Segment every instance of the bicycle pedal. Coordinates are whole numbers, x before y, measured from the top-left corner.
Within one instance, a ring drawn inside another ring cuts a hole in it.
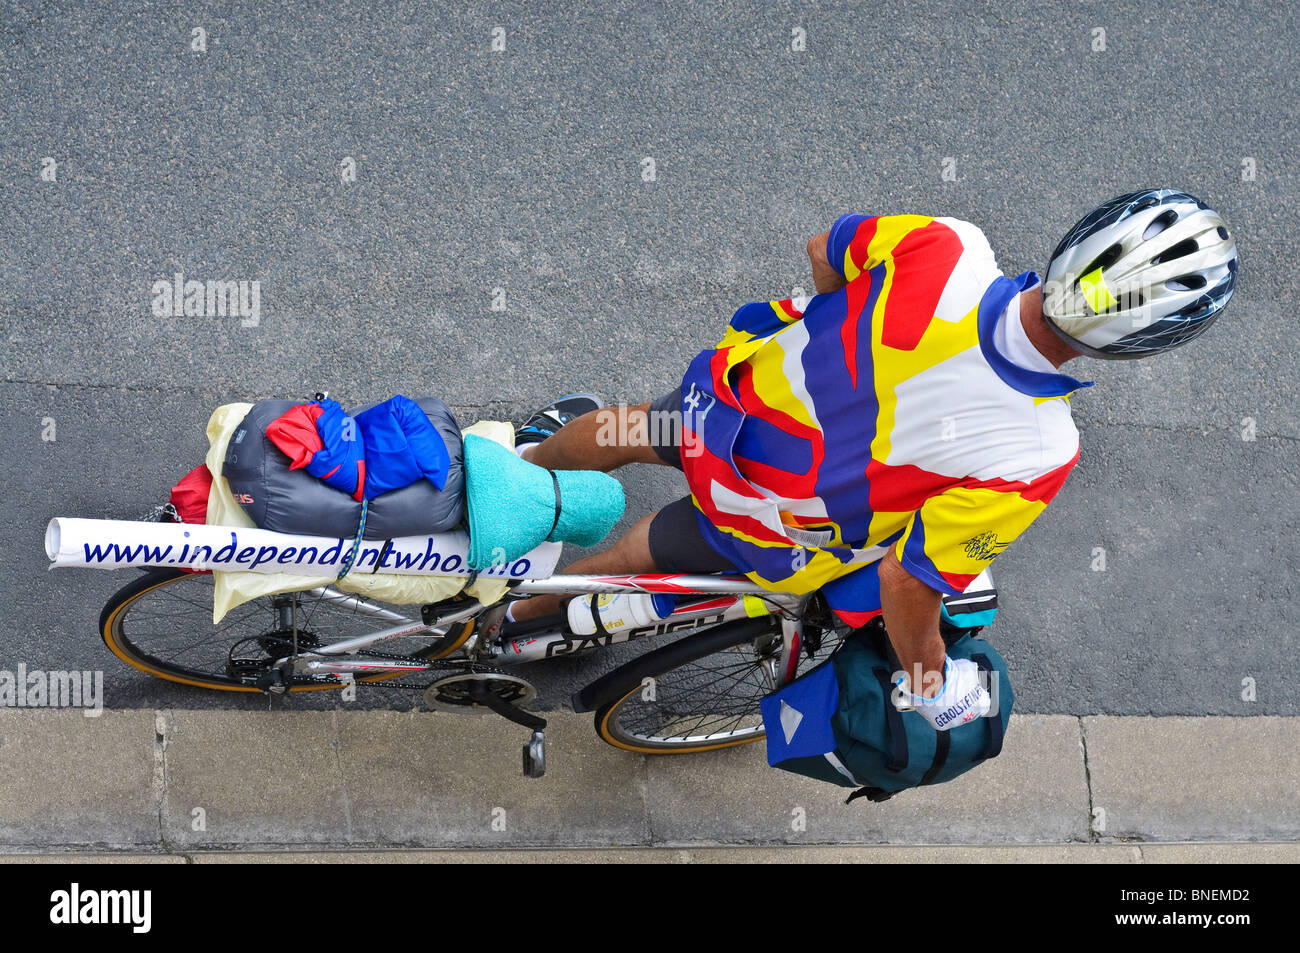
[[[534,731],[530,739],[522,748],[523,775],[529,778],[539,778],[545,775],[545,739],[542,731]]]

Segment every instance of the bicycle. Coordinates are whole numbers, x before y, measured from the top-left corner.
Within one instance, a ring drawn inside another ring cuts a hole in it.
[[[758,701],[830,655],[849,633],[819,597],[768,592],[741,576],[666,574],[619,576],[555,575],[537,580],[513,580],[504,598],[487,606],[464,595],[418,607],[389,605],[326,587],[254,599],[228,614],[214,630],[211,621],[211,572],[182,569],[150,569],[111,597],[99,617],[100,634],[117,658],[152,676],[211,690],[283,694],[377,684],[420,691],[428,708],[456,712],[494,712],[532,731],[523,748],[523,774],[535,778],[545,774],[545,719],[523,708],[537,693],[532,683],[512,670],[519,665],[645,639],[665,642],[586,685],[571,698],[576,711],[591,712],[598,737],[617,748],[647,754],[693,754],[755,742],[765,735]],[[662,622],[605,635],[577,636],[556,620],[503,630],[506,607],[513,601],[540,593],[620,593],[670,593],[679,597],[676,609]],[[197,623],[212,632],[198,639],[195,624],[167,615],[169,607],[207,617]]]

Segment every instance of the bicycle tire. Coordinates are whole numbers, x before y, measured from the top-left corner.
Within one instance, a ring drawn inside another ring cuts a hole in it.
[[[573,703],[580,711],[595,708],[593,722],[597,735],[605,742],[621,749],[644,754],[685,754],[719,750],[757,741],[765,737],[759,718],[757,729],[751,727],[738,736],[697,739],[685,735],[680,741],[639,737],[623,727],[619,717],[639,694],[646,678],[660,680],[669,673],[767,635],[779,633],[779,622],[773,617],[728,623],[675,642],[633,660],[610,673],[576,695]]]
[[[135,644],[124,631],[122,625],[132,606],[151,592],[187,577],[202,575],[178,569],[157,569],[146,571],[138,578],[113,594],[100,613],[99,632],[111,652],[123,662],[147,674],[169,681],[212,690],[234,692],[262,692],[259,688],[226,676],[175,665],[154,657]],[[433,660],[454,652],[468,637],[473,627],[471,622],[457,636],[453,644],[444,644],[444,640],[437,640],[425,648],[410,654]],[[340,684],[296,685],[289,688],[289,692],[336,690],[344,686]],[[374,683],[388,680],[407,673],[381,674],[356,677],[357,683]]]

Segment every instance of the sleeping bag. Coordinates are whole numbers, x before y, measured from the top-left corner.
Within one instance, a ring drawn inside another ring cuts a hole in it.
[[[258,527],[276,532],[355,537],[361,514],[361,499],[369,500],[363,538],[372,539],[445,532],[462,523],[464,475],[460,428],[446,404],[434,396],[406,400],[400,397],[344,413],[333,401],[264,400],[253,405],[229,441],[222,471],[236,500]],[[346,433],[359,420],[367,424],[355,434]],[[366,456],[375,462],[367,473]]]

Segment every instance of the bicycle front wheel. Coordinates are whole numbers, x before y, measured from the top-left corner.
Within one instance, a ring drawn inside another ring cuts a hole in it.
[[[617,685],[617,696],[596,708],[595,729],[603,741],[622,749],[647,754],[691,753],[717,750],[757,741],[765,736],[759,702],[779,686],[783,644],[779,625],[773,618],[765,625],[754,620],[725,624],[668,645],[631,662],[605,677],[608,684]],[[837,637],[809,659],[801,655],[800,668],[815,664],[838,645]]]

